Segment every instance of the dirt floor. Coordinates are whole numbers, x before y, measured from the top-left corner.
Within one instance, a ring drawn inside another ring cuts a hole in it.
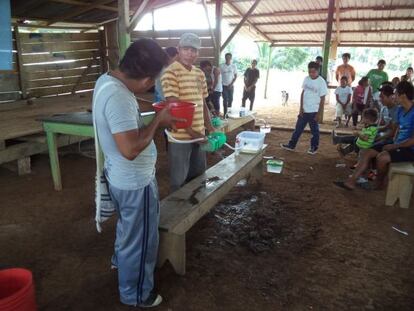
[[[319,154],[312,156],[305,153],[308,147],[309,135],[304,133],[296,152],[290,153],[279,148],[279,143],[287,141],[291,133],[286,131],[272,131],[265,140],[270,146],[267,154],[285,159],[283,174],[265,174],[261,184],[238,186],[214,209],[197,223],[187,235],[187,274],[183,277],[175,275],[170,265],[166,265],[156,272],[157,287],[165,301],[157,310],[167,311],[212,310],[414,310],[414,208],[406,209],[384,207],[385,192],[359,190],[348,192],[335,188],[332,181],[344,178],[351,173],[349,169],[335,166],[340,161],[327,135],[323,135]],[[22,177],[0,168],[1,209],[0,228],[0,265],[26,267],[34,272],[39,310],[51,311],[76,310],[131,310],[119,303],[117,289],[117,274],[109,269],[114,237],[114,220],[106,224],[102,234],[97,234],[94,223],[93,180],[95,169],[94,160],[69,151],[76,151],[76,145],[60,157],[63,180],[63,192],[53,191],[47,155],[39,155],[32,158],[33,173]],[[158,178],[162,198],[169,192],[164,144],[158,139],[159,158],[158,165]],[[221,159],[217,153],[209,158],[210,165]],[[392,226],[408,232],[408,237],[393,230]]]

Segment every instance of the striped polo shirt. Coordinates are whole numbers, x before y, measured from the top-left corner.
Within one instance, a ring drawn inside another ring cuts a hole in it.
[[[175,61],[166,68],[161,78],[161,84],[165,98],[171,97],[175,97],[183,101],[191,102],[196,104],[193,120],[192,127],[193,130],[204,135],[205,133],[203,108],[204,102],[204,98],[208,97],[208,92],[204,73],[193,65],[190,71],[177,61]],[[190,140],[191,136],[187,134],[184,129],[180,129],[175,132],[171,132],[174,138],[182,140]]]

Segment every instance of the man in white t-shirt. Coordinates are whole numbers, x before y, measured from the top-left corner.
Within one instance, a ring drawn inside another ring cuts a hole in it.
[[[220,73],[221,71],[223,90],[222,89],[223,103],[224,113],[225,117],[231,105],[232,107],[234,88],[234,84],[237,78],[237,71],[236,67],[232,62],[232,53],[225,53],[225,63],[220,65]]]
[[[324,106],[325,97],[328,92],[327,86],[325,80],[319,76],[319,64],[313,61],[308,64],[308,71],[309,75],[304,80],[302,87],[303,90],[301,95],[300,110],[294,132],[288,144],[280,144],[281,148],[291,151],[294,151],[298,141],[306,125],[309,124],[312,133],[311,144],[307,154],[316,154],[319,146],[319,133],[318,116],[319,108]]]

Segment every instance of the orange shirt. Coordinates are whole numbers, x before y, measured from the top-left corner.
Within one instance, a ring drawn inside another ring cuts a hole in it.
[[[336,78],[339,83],[341,79],[344,75],[345,76],[348,78],[348,84],[350,87],[356,75],[356,73],[354,69],[351,65],[343,65],[345,64],[338,66],[336,70]]]

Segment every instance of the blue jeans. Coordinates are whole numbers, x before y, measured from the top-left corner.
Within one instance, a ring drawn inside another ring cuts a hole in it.
[[[112,264],[118,267],[118,276],[120,300],[125,304],[135,306],[140,304],[148,298],[154,286],[154,271],[157,259],[159,236],[158,237],[159,212],[159,201],[157,184],[154,178],[149,185],[141,189],[133,190],[123,190],[116,188],[109,184],[110,195],[116,206],[118,217],[114,254],[111,260]]]
[[[223,101],[224,115],[228,114],[227,113],[227,109],[228,107],[230,108],[232,107],[234,88],[234,86],[231,86],[231,87],[223,85],[223,93],[222,91]]]
[[[319,144],[319,127],[318,123],[315,119],[317,113],[315,112],[313,113],[303,113],[303,115],[298,115],[298,118],[296,123],[295,130],[292,135],[291,139],[288,144],[290,148],[295,148],[299,139],[305,128],[308,123],[312,134],[311,143],[311,148],[316,149],[318,148]]]

